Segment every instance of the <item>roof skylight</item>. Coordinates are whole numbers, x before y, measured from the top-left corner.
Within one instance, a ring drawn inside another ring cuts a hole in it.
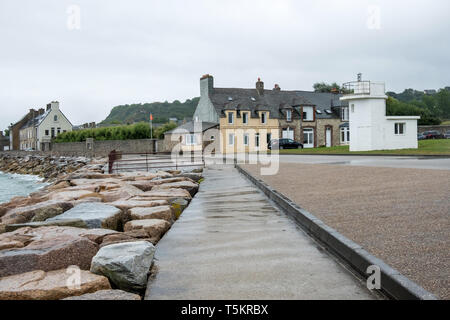
[[[328,114],[332,114],[332,111],[328,109],[324,111]]]

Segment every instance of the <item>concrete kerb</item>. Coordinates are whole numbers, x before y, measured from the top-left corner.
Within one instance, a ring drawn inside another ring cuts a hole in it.
[[[350,154],[328,153],[324,154],[320,153],[295,153],[291,154],[287,153],[283,154],[281,153],[278,155],[283,156],[346,156],[351,157],[349,156],[372,157],[407,157],[405,158],[411,157],[427,159],[439,158],[450,158],[450,155],[440,154],[433,155],[417,154],[381,154],[383,153],[375,154]]]
[[[404,276],[381,260],[370,254],[359,245],[338,232],[307,211],[301,208],[292,201],[272,188],[261,180],[254,177],[247,171],[238,165],[236,165],[237,170],[246,177],[287,214],[293,218],[299,226],[331,252],[331,253],[353,269],[358,274],[365,279],[368,279],[367,268],[370,266],[375,265],[379,267],[381,272],[381,292],[390,298],[398,300],[438,300],[435,296]]]

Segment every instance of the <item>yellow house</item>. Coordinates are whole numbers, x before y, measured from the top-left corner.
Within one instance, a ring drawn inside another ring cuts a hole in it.
[[[223,153],[251,153],[260,151],[264,152],[267,151],[268,142],[279,137],[279,124],[278,119],[271,117],[270,111],[266,110],[259,110],[255,111],[247,110],[225,110],[225,117],[220,118],[221,149]]]

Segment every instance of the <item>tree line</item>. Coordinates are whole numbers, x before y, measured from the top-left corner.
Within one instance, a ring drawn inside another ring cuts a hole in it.
[[[57,136],[53,141],[57,143],[68,142],[84,142],[88,138],[93,138],[100,141],[111,140],[123,140],[144,139],[148,139],[152,138],[150,124],[142,122],[131,125],[86,129],[62,133]],[[160,139],[164,139],[164,133],[177,127],[176,123],[167,123],[153,130],[153,138]]]

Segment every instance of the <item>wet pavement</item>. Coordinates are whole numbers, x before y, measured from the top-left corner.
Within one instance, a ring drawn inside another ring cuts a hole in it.
[[[287,217],[278,211],[262,193],[231,166],[221,166],[206,168],[204,172],[205,179],[198,193],[190,205],[157,246],[155,265],[158,271],[155,278],[150,280],[145,299],[153,300],[166,299],[197,299],[201,300],[218,299],[254,300],[271,299],[377,299],[366,288],[363,283],[322,249]]]

